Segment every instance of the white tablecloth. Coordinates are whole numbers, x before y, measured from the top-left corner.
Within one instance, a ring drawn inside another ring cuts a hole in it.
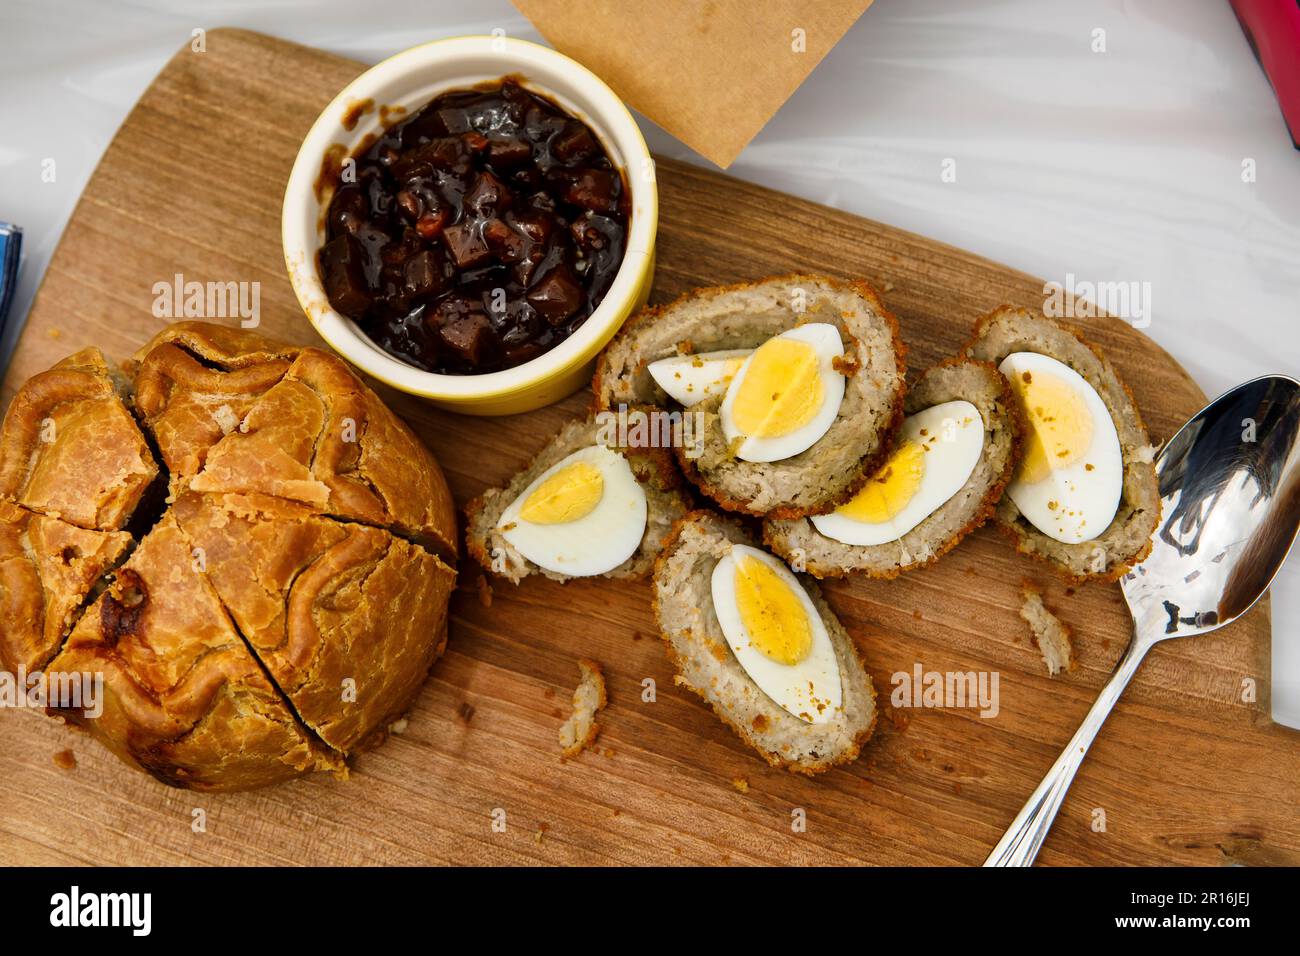
[[[1300,374],[1300,154],[1292,146],[1273,96],[1225,0],[962,0],[878,0],[731,168],[735,175],[918,232],[1046,278],[1149,282],[1152,336],[1177,358],[1211,395],[1266,371]],[[370,62],[425,39],[502,28],[509,34],[538,40],[535,30],[505,1],[388,0],[376,4],[214,0],[200,3],[163,0],[6,0],[0,8],[0,217],[25,227],[26,257],[16,308],[23,314],[85,181],[126,112],[194,27],[244,26]],[[1300,561],[1294,561],[1273,587],[1275,718],[1300,727]],[[704,162],[648,123],[643,123],[653,149],[668,155]],[[56,160],[56,182],[42,183],[41,163]],[[941,180],[944,161],[955,160],[956,182]],[[1255,182],[1242,182],[1245,160],[1254,160]],[[1094,51],[1101,30],[1106,52]]]

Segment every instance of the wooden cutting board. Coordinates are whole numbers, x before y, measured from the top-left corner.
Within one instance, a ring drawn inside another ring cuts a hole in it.
[[[651,617],[648,584],[605,582],[497,584],[488,605],[467,562],[453,604],[450,642],[400,736],[358,759],[348,783],[321,777],[255,793],[209,797],[166,788],[121,764],[92,741],[30,711],[0,712],[0,863],[142,863],[973,864],[981,861],[1075,729],[1126,644],[1129,621],[1117,586],[1090,586],[1071,593],[985,528],[933,568],[890,581],[829,584],[829,599],[860,647],[886,706],[897,671],[997,671],[1001,712],[989,720],[968,709],[883,709],[876,735],[857,762],[812,780],[769,769],[693,697],[675,687]],[[188,279],[261,282],[262,332],[296,342],[318,343],[284,276],[279,239],[279,199],[300,139],[324,105],[362,65],[254,33],[210,31],[205,53],[179,52],[132,111],[93,176],[51,263],[2,391],[5,403],[27,377],[89,343],[124,359],[164,324],[151,314],[152,286],[180,272]],[[1039,859],[1052,864],[1300,862],[1300,738],[1268,721],[1270,612],[1265,602],[1243,621],[1207,637],[1160,647],[1153,653],[1089,756]],[[868,278],[886,290],[918,370],[956,350],[976,316],[1002,302],[1040,307],[1041,281],[908,233],[679,163],[664,161],[655,302],[697,287],[801,269]],[[533,414],[494,421],[460,417],[384,392],[439,456],[460,503],[523,466],[561,423],[585,409],[585,394]],[[1167,354],[1121,321],[1083,320],[1132,387],[1155,441],[1166,439],[1204,401],[1201,391]],[[582,655],[605,664],[610,700],[597,750],[562,764],[556,739]],[[1017,610],[1024,576],[1045,584],[1048,602],[1074,627],[1079,667],[1051,680]],[[56,767],[55,753],[71,749],[77,768]],[[656,702],[642,702],[644,679],[657,682]],[[505,832],[493,829],[493,811],[505,810]],[[1254,701],[1242,701],[1245,681],[1257,687]]]

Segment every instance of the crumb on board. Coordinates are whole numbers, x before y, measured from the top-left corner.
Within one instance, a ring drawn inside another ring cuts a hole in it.
[[[72,770],[77,767],[77,763],[75,755],[71,749],[64,749],[53,754],[53,761],[56,766],[65,770]]]
[[[749,781],[743,777],[736,777],[731,780],[732,785],[739,793],[744,794],[749,793]]]
[[[492,588],[485,575],[479,574],[477,578],[476,584],[478,596],[480,603],[484,608],[490,608],[492,604],[493,593]]]
[[[889,708],[888,715],[889,719],[896,730],[900,732],[906,731],[910,723],[911,718],[909,713],[904,710],[897,708]]]
[[[1075,669],[1075,662],[1071,636],[1071,629],[1046,607],[1042,599],[1041,591],[1033,582],[1026,580],[1021,584],[1022,604],[1019,614],[1028,624],[1050,675],[1055,676],[1061,672]]]
[[[594,742],[601,729],[595,718],[597,713],[607,705],[606,687],[601,666],[590,658],[579,659],[580,681],[573,695],[573,712],[559,730],[559,739],[564,758],[575,757]]]
[[[409,725],[409,720],[403,717],[389,725],[389,731],[394,735],[399,735],[405,732]]]
[[[457,712],[460,719],[466,723],[470,722],[475,712],[475,708],[468,702],[462,702],[459,707]]]

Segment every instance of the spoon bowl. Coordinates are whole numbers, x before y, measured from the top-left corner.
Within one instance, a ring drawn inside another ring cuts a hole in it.
[[[1263,595],[1282,564],[1296,534],[1300,511],[1300,381],[1274,374],[1247,382],[1222,395],[1190,420],[1166,446],[1155,461],[1163,510],[1149,557],[1122,578],[1121,585],[1138,633],[1152,640],[1190,636],[1217,629],[1243,615]]]
[[[1155,459],[1162,511],[1148,558],[1121,578],[1121,587],[1135,626],[1129,646],[1077,732],[985,862],[985,866],[1031,866],[1092,741],[1149,650],[1164,639],[1193,636],[1218,629],[1246,613],[1260,599],[1282,565],[1300,527],[1300,382],[1284,375],[1269,375],[1241,384],[1210,403],[1182,427]]]

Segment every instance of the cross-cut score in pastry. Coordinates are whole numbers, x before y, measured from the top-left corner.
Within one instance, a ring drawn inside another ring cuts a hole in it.
[[[346,773],[345,757],[377,741],[411,705],[447,639],[446,609],[455,578],[456,528],[450,493],[435,460],[408,428],[340,361],[320,351],[275,343],[240,330],[186,322],[165,330],[139,353],[122,381],[94,348],[80,352],[21,386],[0,431],[0,663],[11,670],[42,668],[50,678],[104,677],[102,713],[96,702],[59,699],[48,710],[88,730],[116,754],[169,785],[212,791],[254,788],[318,769]],[[218,451],[215,475],[238,478],[250,494],[206,495],[189,490]],[[293,481],[302,476],[323,497],[296,497]],[[281,438],[294,454],[259,460]],[[128,408],[131,374],[137,378],[136,419]]]
[[[329,745],[345,753],[365,744],[405,712],[446,642],[447,602],[455,584],[455,572],[430,553],[382,529],[323,518],[301,504],[263,496],[187,494],[179,498],[171,510],[231,617],[302,719]],[[340,699],[345,685],[354,691]]]
[[[225,436],[208,454],[205,469],[190,483],[194,491],[264,493],[304,503],[320,513],[390,529],[419,542],[452,562],[458,551],[454,504],[436,461],[409,429],[338,358],[316,349],[303,349],[283,379],[254,404],[238,429]]]
[[[89,529],[121,531],[160,471],[144,438],[118,392],[118,388],[100,351],[91,347],[73,355],[27,381],[12,401],[0,430],[0,497],[29,509]]]
[[[87,530],[0,500],[0,623],[0,667],[14,674],[21,669],[29,674],[45,666],[59,648],[99,581],[125,556],[133,541],[126,532]]]
[[[190,322],[168,326],[136,355],[134,407],[155,442],[170,474],[172,495],[182,492],[203,466],[210,448],[238,427],[252,405],[283,378],[300,349],[268,340],[252,333],[236,331],[204,323]]]
[[[83,708],[52,706],[51,710],[87,730],[110,750],[168,784],[200,790],[241,790],[281,782],[310,769],[344,770],[342,757],[319,744],[299,723],[235,629],[205,577],[195,569],[193,555],[173,516],[165,516],[115,575],[113,583],[81,619],[49,669],[56,674],[103,674],[102,714],[92,719]]]

